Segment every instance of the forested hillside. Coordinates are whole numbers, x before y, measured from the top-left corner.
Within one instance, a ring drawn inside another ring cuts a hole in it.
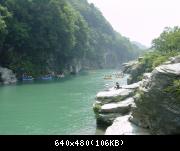
[[[126,61],[133,59],[138,56],[140,52],[138,47],[132,44],[127,38],[123,37],[118,33],[114,31],[110,24],[106,20],[101,13],[93,4],[89,4],[86,0],[1,0],[0,3],[0,66],[9,68],[16,72],[19,76],[26,72],[34,76],[45,74],[52,72],[57,73],[76,69],[77,64],[81,68],[96,68],[115,67]]]

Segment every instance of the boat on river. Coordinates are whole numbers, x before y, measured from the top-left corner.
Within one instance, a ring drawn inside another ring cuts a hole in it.
[[[104,78],[106,80],[111,80],[112,78],[112,76],[110,75],[105,75]]]
[[[62,78],[63,78],[66,76],[63,74],[59,74],[55,76],[59,79]]]
[[[120,72],[114,75],[116,76],[114,77],[119,78],[123,78],[124,76],[123,72]]]
[[[22,79],[22,81],[33,81],[35,79],[31,76],[23,76]]]
[[[42,76],[41,79],[42,80],[52,80],[53,79],[51,75],[44,75],[46,76]]]

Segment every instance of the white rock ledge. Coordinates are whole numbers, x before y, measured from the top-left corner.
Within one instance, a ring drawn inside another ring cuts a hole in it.
[[[124,89],[135,89],[139,88],[139,87],[142,82],[143,81],[139,81],[139,82],[131,84],[132,85],[125,85],[121,87]]]
[[[105,133],[105,135],[150,135],[147,129],[142,128],[137,126],[133,124],[129,121],[130,115],[125,115],[127,116],[124,116],[116,118],[112,125],[109,127],[107,129]]]
[[[100,112],[108,113],[117,112],[124,114],[124,112],[129,112],[131,108],[131,107],[135,107],[134,99],[131,97],[132,98],[127,98],[126,100],[116,103],[112,103],[106,104],[101,107],[101,111]]]
[[[96,97],[98,100],[104,99],[113,98],[120,96],[126,96],[130,95],[133,91],[134,90],[126,89],[118,89],[116,90],[115,88],[114,90],[108,91],[103,91],[98,93]]]

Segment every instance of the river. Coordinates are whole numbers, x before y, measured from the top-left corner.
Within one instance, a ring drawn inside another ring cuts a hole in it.
[[[75,76],[69,76],[64,78],[57,81],[42,82],[24,83],[20,83],[16,85],[8,86],[0,86],[0,134],[3,135],[82,135],[84,134],[89,135],[100,134],[96,127],[96,122],[92,108],[92,105],[95,100],[96,93],[101,90],[105,89],[105,84],[109,84],[109,87],[113,86],[117,80],[121,85],[126,83],[127,78],[120,79],[116,79],[115,77],[111,80],[103,80],[104,75],[112,74],[116,70],[94,70],[90,71],[82,72]]]

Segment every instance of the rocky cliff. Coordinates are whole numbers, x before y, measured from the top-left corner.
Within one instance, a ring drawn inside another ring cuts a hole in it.
[[[180,56],[179,56],[168,59],[170,60],[164,63],[164,64],[157,67],[150,73],[144,73],[142,80],[136,83],[129,85],[123,86],[119,89],[115,89],[113,88],[103,92],[99,92],[96,97],[96,101],[93,105],[97,120],[97,124],[106,124],[111,126],[107,128],[106,133],[108,135],[129,135],[144,134],[142,135],[151,134],[180,134],[180,95],[179,90],[180,84]],[[137,61],[124,64],[124,71],[130,74],[130,84],[134,81],[131,79],[136,79],[137,81],[138,71],[143,69],[140,63]]]
[[[180,80],[180,59],[179,61],[180,56],[178,56],[165,63],[167,65],[162,65],[154,69],[152,73],[147,76],[147,75],[143,78],[142,83],[139,88],[139,92],[134,96],[136,107],[133,111],[132,115],[134,118],[130,121],[134,121],[134,123],[140,126],[145,127],[150,129],[151,133],[156,134],[180,134],[180,97],[178,93],[176,93],[176,87],[174,87],[174,82]]]

